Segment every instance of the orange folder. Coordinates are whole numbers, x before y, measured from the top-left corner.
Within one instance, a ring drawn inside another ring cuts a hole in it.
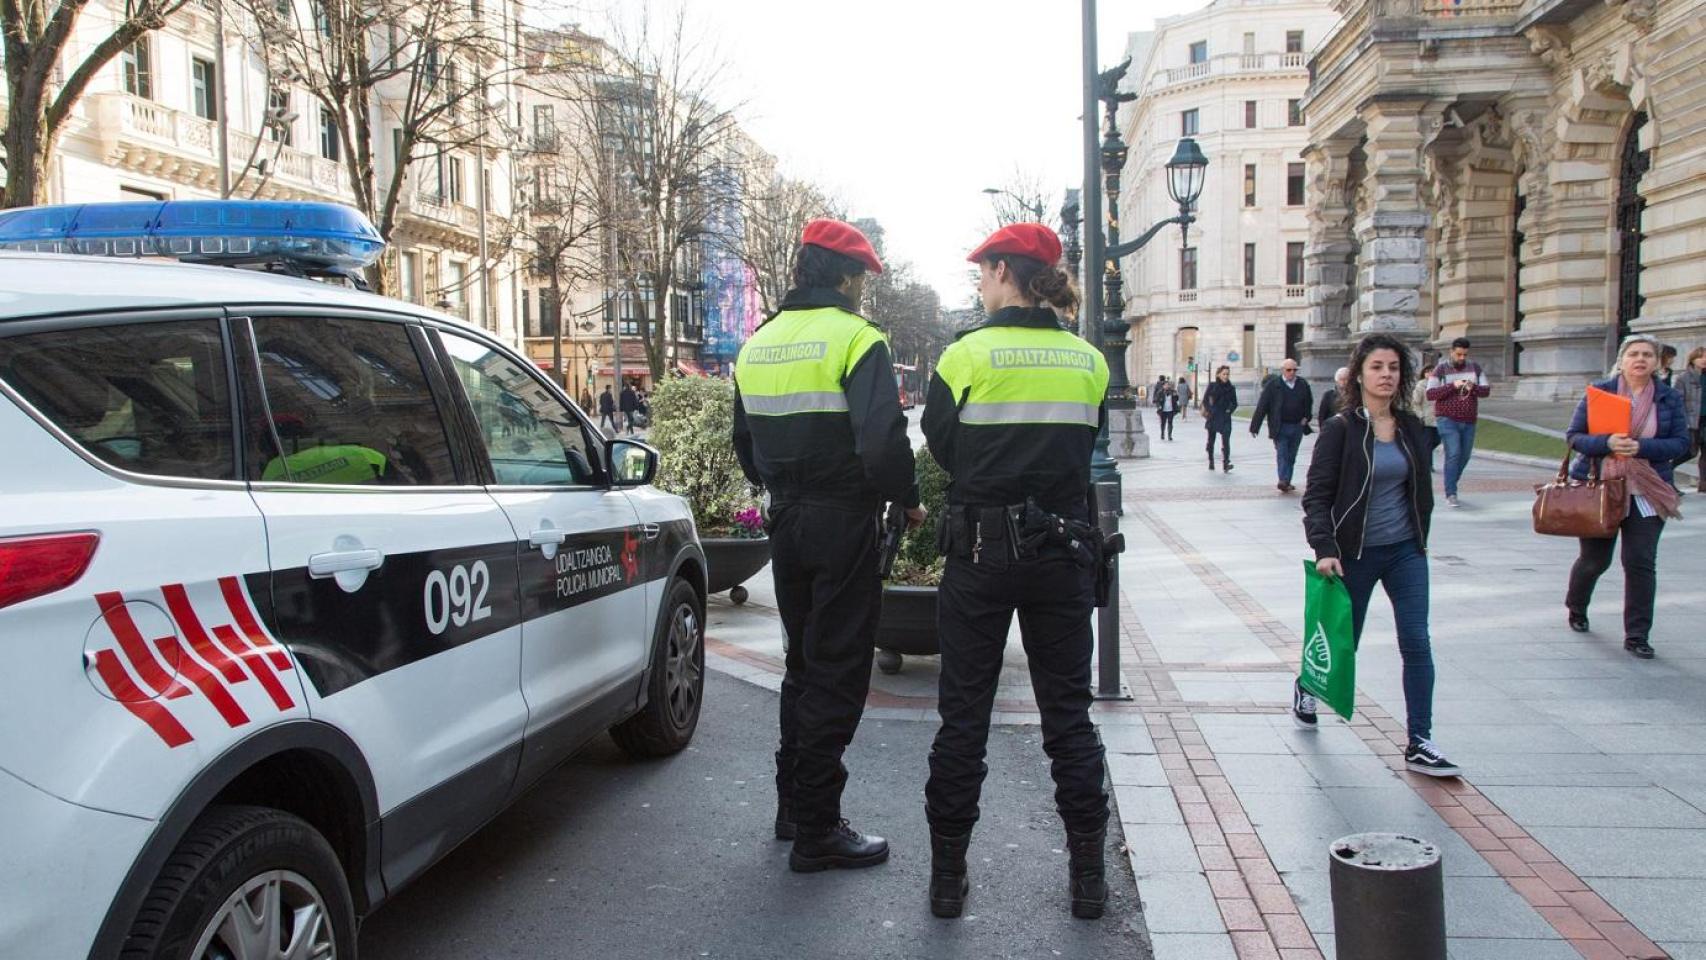
[[[1606,434],[1630,434],[1632,414],[1632,402],[1630,398],[1590,386],[1587,390],[1588,433],[1597,435]]]

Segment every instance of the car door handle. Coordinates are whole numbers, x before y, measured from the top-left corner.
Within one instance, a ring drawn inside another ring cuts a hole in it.
[[[646,540],[649,541],[657,539],[661,532],[661,528],[659,524],[651,523],[646,523],[641,525],[641,530]]]
[[[343,572],[375,570],[383,564],[383,554],[377,549],[360,549],[359,550],[337,551],[312,555],[309,559],[309,572],[311,577],[320,578],[331,577]]]
[[[547,527],[533,530],[529,536],[530,546],[539,547],[550,545],[561,545],[566,539],[567,531],[560,529]]]

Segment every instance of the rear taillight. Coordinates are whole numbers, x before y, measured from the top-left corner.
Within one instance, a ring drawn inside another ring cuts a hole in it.
[[[75,583],[89,567],[100,536],[93,531],[8,538],[0,538],[0,608],[60,590]]]

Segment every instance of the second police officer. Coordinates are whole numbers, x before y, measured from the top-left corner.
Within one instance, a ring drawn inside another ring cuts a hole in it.
[[[887,841],[855,831],[841,815],[840,800],[847,773],[840,760],[856,729],[867,697],[881,603],[878,552],[883,501],[901,501],[912,527],[924,521],[914,474],[915,464],[896,390],[891,352],[881,331],[857,312],[867,271],[880,274],[883,266],[866,237],[850,224],[822,218],[806,225],[795,261],[791,288],[778,312],[755,331],[739,353],[735,375],[734,446],[746,477],[769,490],[773,578],[786,637],[786,669],[780,696],[776,836],[794,841],[789,864],[796,871],[872,866],[888,859]]]
[[[980,268],[979,288],[987,319],[958,338],[942,355],[934,373],[922,424],[930,451],[951,477],[946,516],[939,520],[947,566],[939,592],[941,725],[929,758],[926,806],[932,841],[931,909],[938,917],[959,917],[969,888],[965,856],[978,815],[989,726],[1010,625],[1017,612],[1055,785],[1057,808],[1068,833],[1071,911],[1082,919],[1102,916],[1106,897],[1102,851],[1108,814],[1103,747],[1089,715],[1095,569],[1101,564],[1101,536],[1091,524],[1090,469],[1092,446],[1105,416],[1106,362],[1096,349],[1061,327],[1061,313],[1075,313],[1079,297],[1072,281],[1058,265],[1062,247],[1054,231],[1041,224],[1020,223],[996,231],[967,258]]]

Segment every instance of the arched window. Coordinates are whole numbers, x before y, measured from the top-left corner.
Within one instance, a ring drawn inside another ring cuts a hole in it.
[[[1617,319],[1618,323],[1617,336],[1619,342],[1631,332],[1631,325],[1640,315],[1645,298],[1640,294],[1641,252],[1641,221],[1645,203],[1638,190],[1639,180],[1650,167],[1650,152],[1641,150],[1639,144],[1639,133],[1649,120],[1646,112],[1636,112],[1631,119],[1622,148],[1616,215],[1616,224],[1619,236],[1619,270],[1620,290]]]
[[[1513,335],[1522,329],[1524,318],[1522,298],[1523,292],[1522,282],[1523,248],[1526,238],[1522,226],[1522,219],[1525,213],[1527,198],[1519,189],[1515,192],[1511,224],[1511,235],[1512,239],[1510,269],[1512,293],[1511,298],[1512,310],[1510,331]],[[1513,336],[1511,340],[1510,372],[1513,376],[1522,374],[1521,363],[1524,345]]]

